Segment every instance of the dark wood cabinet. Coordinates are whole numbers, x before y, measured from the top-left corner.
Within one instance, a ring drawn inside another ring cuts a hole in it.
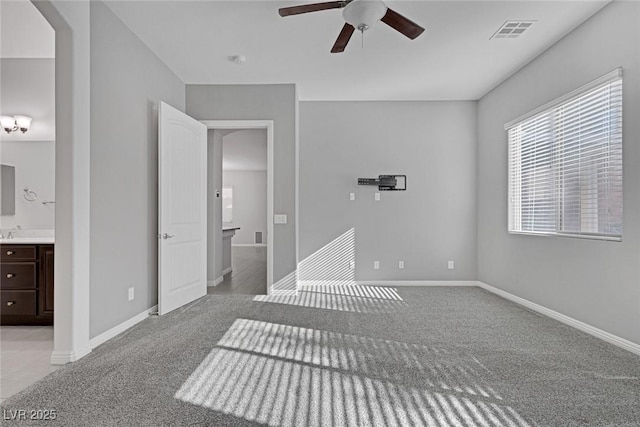
[[[26,262],[2,262],[1,266],[2,270],[2,275],[0,279],[2,290],[27,289],[35,289],[37,285],[37,275],[38,263],[35,261],[28,261]]]
[[[54,246],[50,244],[1,244],[0,249],[0,325],[49,325],[53,323],[54,293]]]
[[[53,316],[54,304],[54,249],[53,245],[42,245],[40,248],[40,270],[41,274],[39,308],[40,306],[40,314]]]

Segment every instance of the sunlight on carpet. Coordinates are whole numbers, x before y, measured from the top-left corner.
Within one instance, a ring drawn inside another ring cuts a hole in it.
[[[259,302],[264,302],[322,309],[363,313],[387,313],[397,311],[408,306],[398,293],[397,289],[382,286],[330,285],[318,284],[320,285],[299,286],[297,294],[293,295],[258,295],[253,300]]]
[[[270,426],[371,425],[399,426],[410,425],[439,426],[529,426],[527,422],[488,385],[481,380],[481,373],[486,377],[487,371],[471,355],[443,348],[431,347],[238,318],[216,346],[176,393],[174,397],[183,401]]]

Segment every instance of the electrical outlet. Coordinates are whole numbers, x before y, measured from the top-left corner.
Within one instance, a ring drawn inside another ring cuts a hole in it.
[[[379,261],[374,261],[373,266],[374,269],[378,269],[380,268],[380,264]]]
[[[374,195],[374,200],[376,201],[380,201],[380,194],[379,192],[375,192]]]
[[[404,269],[405,265],[404,267],[404,261],[399,261],[398,264],[398,268],[400,269]]]
[[[454,268],[454,261],[448,261],[448,269],[453,270]]]
[[[355,261],[351,260],[349,263],[349,268],[352,270],[356,269],[355,268]]]
[[[349,199],[350,201],[354,201],[356,197],[355,195],[356,194],[352,192],[350,193],[349,194]]]
[[[135,296],[134,293],[134,287],[130,287],[128,290],[128,300],[130,301],[134,300]]]

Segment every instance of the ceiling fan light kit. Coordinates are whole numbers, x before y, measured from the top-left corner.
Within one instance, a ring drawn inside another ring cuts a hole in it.
[[[352,26],[362,32],[363,32],[369,28],[376,22],[383,18],[387,11],[386,5],[381,1],[355,1],[344,7],[342,14],[345,21]]]
[[[279,9],[279,13],[282,17],[325,10],[343,8],[343,19],[346,21],[331,51],[333,53],[343,52],[351,37],[356,28],[362,33],[368,29],[378,21],[382,21],[387,25],[411,39],[418,37],[424,30],[424,28],[412,21],[389,8],[381,0],[345,0],[311,4],[283,8]]]

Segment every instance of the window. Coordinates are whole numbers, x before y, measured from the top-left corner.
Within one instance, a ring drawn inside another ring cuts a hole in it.
[[[505,126],[508,132],[509,190],[509,231],[516,233],[547,234],[622,240],[622,75],[620,69],[608,74],[560,99],[548,104]]]
[[[233,220],[233,187],[228,186],[222,188],[222,223],[231,223]]]

